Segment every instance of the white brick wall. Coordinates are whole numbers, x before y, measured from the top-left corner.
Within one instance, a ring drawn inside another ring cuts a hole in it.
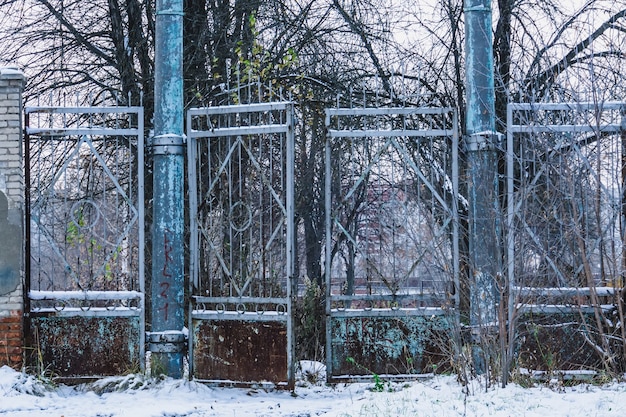
[[[21,284],[16,290],[8,294],[0,296],[0,318],[10,317],[12,311],[17,311],[15,310],[23,311],[23,297],[22,290],[23,288]]]
[[[13,68],[0,68],[0,189],[7,197],[9,201],[9,213],[12,223],[17,219],[23,219],[24,189],[23,156],[22,147],[22,94],[25,82],[25,78],[22,72]],[[8,294],[0,295],[0,319],[15,315],[16,311],[23,311],[23,284],[20,284],[15,291]],[[0,251],[2,244],[16,245],[16,242],[0,242]]]
[[[4,175],[7,189],[1,191],[15,190],[23,188],[22,148],[21,125],[22,105],[21,98],[25,79],[21,71],[11,68],[0,68],[0,175]],[[12,192],[10,196],[13,204],[19,206],[23,204],[23,193]]]

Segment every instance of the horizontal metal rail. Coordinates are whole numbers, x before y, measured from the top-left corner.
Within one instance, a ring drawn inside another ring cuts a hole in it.
[[[195,305],[192,311],[192,318],[206,320],[234,320],[257,321],[287,321],[288,306],[289,298],[271,297],[214,297],[194,296]],[[267,305],[274,305],[273,309],[268,309]],[[248,309],[248,305],[252,305],[253,310]],[[206,304],[212,305],[212,308],[207,308]],[[232,309],[227,309],[228,305]]]
[[[456,109],[450,107],[444,108],[430,108],[426,107],[424,108],[402,107],[389,107],[371,108],[355,107],[353,108],[326,108],[326,114],[331,117],[334,116],[365,116],[388,115],[440,115],[447,114],[454,111]]]
[[[40,313],[51,314],[61,317],[71,317],[75,316],[90,317],[126,317],[143,316],[143,308],[144,294],[137,291],[39,291],[31,290],[28,294],[29,299],[33,302],[53,302],[53,306],[47,305],[43,306],[31,305],[31,313],[36,314]],[[84,302],[119,302],[120,305],[112,305],[102,306],[86,304]],[[122,302],[137,301],[137,306],[122,305]]]
[[[508,105],[511,110],[518,111],[529,110],[527,111],[548,110],[575,110],[577,111],[594,109],[605,110],[609,110],[626,109],[626,102],[607,101],[605,102],[580,102],[558,103],[509,103]]]
[[[348,308],[344,309],[340,309],[338,308],[330,310],[330,316],[334,318],[359,317],[397,317],[434,316],[442,316],[450,314],[454,314],[452,310],[438,307],[427,307],[405,308],[391,308],[353,309]]]
[[[335,138],[360,138],[385,137],[435,137],[450,136],[453,134],[453,130],[439,129],[418,130],[402,129],[391,129],[387,130],[379,129],[365,129],[361,130],[357,129],[328,129],[328,136]]]
[[[618,123],[613,123],[611,124],[602,124],[598,125],[586,124],[577,124],[573,125],[563,124],[558,125],[554,124],[524,125],[510,125],[508,130],[512,133],[545,133],[549,132],[570,133],[600,132],[605,133],[620,133],[624,128]]]
[[[117,106],[101,107],[84,107],[80,106],[76,107],[40,106],[32,106],[30,107],[25,107],[24,112],[27,114],[35,114],[40,113],[51,114],[115,114],[138,113],[143,112],[143,107],[136,106],[126,107]]]
[[[424,379],[431,379],[436,375],[433,373],[411,373],[387,374],[381,373],[383,374],[369,375],[335,375],[332,377],[334,383],[364,383],[371,382],[378,378],[383,381],[392,381],[396,382],[407,381],[412,381]]]
[[[257,135],[280,133],[287,133],[290,128],[287,124],[266,124],[268,125],[245,126],[218,128],[214,128],[207,130],[193,130],[188,133],[189,137],[196,138],[212,138],[230,136]]]
[[[137,291],[42,291],[32,290],[28,293],[30,300],[47,300],[51,301],[58,300],[79,300],[102,301],[132,300],[137,299],[139,300],[144,298],[144,294]]]
[[[616,294],[620,289],[613,287],[596,287],[592,288],[588,287],[548,287],[544,288],[540,287],[523,287],[515,286],[511,289],[516,295],[525,296],[549,296],[556,297],[579,296],[590,295],[594,293],[599,296],[610,296]]]
[[[288,322],[288,313],[285,307],[285,311],[262,311],[260,310],[256,312],[208,310],[193,310],[191,314],[193,319],[208,320],[206,321],[217,320],[221,321],[225,320],[246,321],[252,321],[257,322],[261,321],[274,322]]]
[[[283,304],[288,302],[288,299],[283,297],[215,297],[197,296],[193,296],[194,301],[199,304],[200,303],[218,303],[241,304],[245,303],[264,304]]]
[[[430,298],[438,296],[446,296],[442,291],[431,290],[433,291],[424,291],[412,293],[392,294],[366,294],[344,295],[331,295],[331,301],[387,301],[410,300],[421,300],[426,298]]]
[[[594,306],[590,305],[574,305],[576,304],[568,305],[546,304],[518,304],[516,307],[516,311],[520,314],[534,313],[535,314],[539,313],[544,314],[555,314],[574,313],[592,314],[599,310],[605,313],[614,310],[616,307],[610,304],[606,304]]]
[[[573,297],[588,296],[594,293],[598,296],[604,297],[615,295],[620,290],[614,287],[598,287],[594,288],[586,287],[548,287],[544,288],[532,287],[521,287],[517,286],[512,288],[513,293],[518,296],[525,297],[549,297],[553,298],[560,297]],[[534,303],[525,303],[521,302],[516,305],[516,311],[520,314],[531,313],[554,314],[559,314],[575,312],[580,312],[584,314],[593,314],[598,308],[603,312],[608,312],[614,309],[615,305],[609,304],[593,305],[572,303],[568,304]]]
[[[73,128],[71,127],[66,128],[26,128],[26,133],[30,135],[39,136],[68,136],[72,135],[79,136],[90,136],[94,135],[101,136],[136,136],[140,134],[139,128],[114,128],[86,127],[83,128],[79,127]]]
[[[187,112],[188,117],[192,116],[215,115],[250,113],[286,110],[293,102],[274,102],[272,103],[257,103],[237,105],[220,106],[199,108],[190,108]]]
[[[78,307],[50,307],[40,308],[36,307],[31,309],[31,314],[36,315],[39,313],[48,314],[52,314],[57,317],[138,317],[143,318],[144,313],[140,308],[119,307],[114,307],[110,308],[104,307],[90,307],[86,308]]]

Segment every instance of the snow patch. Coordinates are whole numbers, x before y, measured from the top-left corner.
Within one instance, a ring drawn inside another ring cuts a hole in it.
[[[164,378],[152,378],[137,374],[107,378],[88,384],[72,387],[63,385],[52,386],[34,377],[6,367],[0,368],[0,415],[15,417],[45,417],[54,416],[77,417],[222,417],[306,417],[316,416],[333,417],[475,416],[576,417],[602,416],[607,417],[622,417],[626,412],[626,383],[615,382],[605,385],[580,384],[572,387],[541,384],[530,388],[524,388],[516,384],[510,384],[505,388],[495,385],[487,386],[484,380],[473,379],[468,386],[459,385],[455,376],[435,376],[429,379],[405,383],[385,392],[372,392],[370,383],[338,384],[330,386],[325,383],[325,366],[317,361],[300,361],[297,372],[299,383],[294,393],[278,390],[227,388],[210,387],[193,381]],[[309,381],[312,375],[321,379],[313,383]]]

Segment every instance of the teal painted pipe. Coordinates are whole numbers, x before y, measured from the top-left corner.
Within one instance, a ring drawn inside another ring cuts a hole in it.
[[[155,86],[154,137],[152,140],[154,156],[153,163],[153,224],[152,228],[151,329],[147,336],[148,348],[151,352],[151,369],[153,374],[163,374],[176,378],[183,377],[183,355],[185,339],[183,330],[185,323],[184,286],[184,189],[183,120],[183,80],[182,76],[183,34],[183,5],[181,0],[158,0],[156,5]]]
[[[489,360],[485,346],[496,333],[498,317],[496,308],[499,294],[496,278],[499,272],[499,252],[500,214],[498,196],[498,163],[497,144],[499,136],[495,131],[495,101],[491,2],[487,0],[465,0],[466,60],[466,142],[469,182],[468,186],[470,273],[469,279],[470,295],[470,322],[473,340],[473,361],[477,374],[486,373]]]
[[[467,114],[466,119],[466,132],[469,136],[483,132],[493,132],[495,128],[495,103],[494,70],[492,27],[492,12],[490,0],[465,0],[465,10],[466,83]]]

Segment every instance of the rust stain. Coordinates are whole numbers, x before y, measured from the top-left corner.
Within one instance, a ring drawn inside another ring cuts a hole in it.
[[[64,378],[119,375],[139,370],[139,339],[140,325],[139,318],[117,317],[68,317],[43,316],[30,318],[30,327],[33,345],[28,350],[33,353],[28,358],[29,366],[39,366],[50,372],[56,377]]]
[[[285,323],[279,322],[255,322],[239,320],[215,321],[197,320],[193,322],[194,348],[194,377],[198,379],[243,382],[264,382],[281,383],[287,381],[287,327]]]

